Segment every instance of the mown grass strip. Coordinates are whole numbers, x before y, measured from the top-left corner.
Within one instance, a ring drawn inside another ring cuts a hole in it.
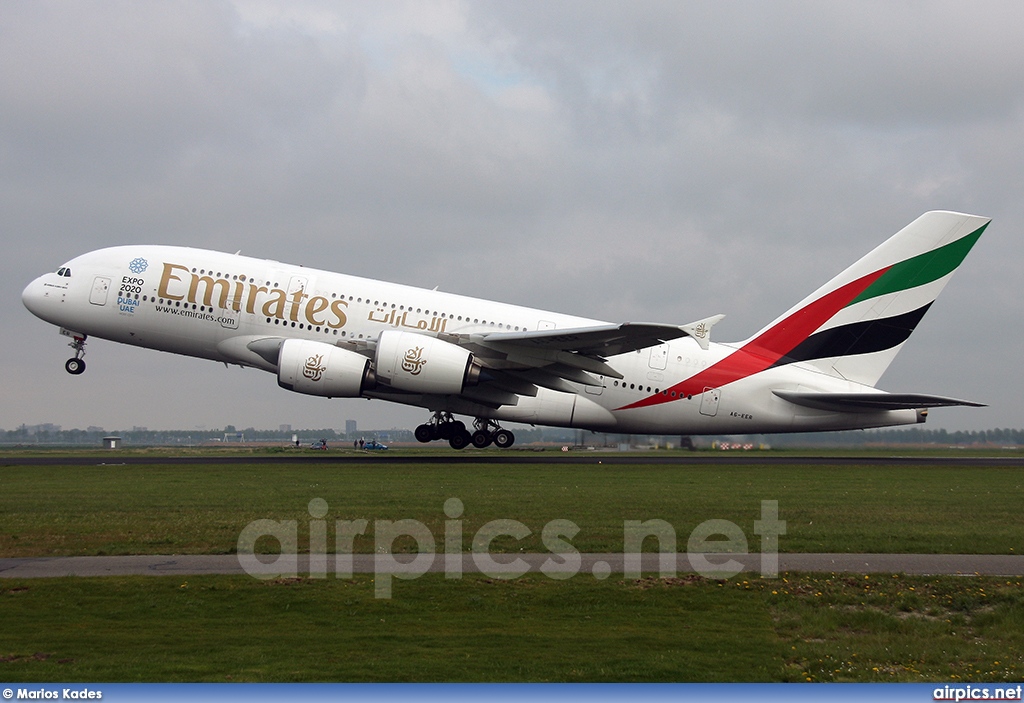
[[[444,538],[444,501],[455,496],[463,502],[462,525],[467,550],[474,532],[491,519],[522,521],[533,533],[523,540],[495,541],[494,551],[545,551],[540,536],[543,526],[555,518],[573,521],[581,528],[572,545],[584,552],[621,552],[625,520],[665,520],[674,528],[681,551],[694,527],[709,519],[731,520],[745,532],[751,552],[760,548],[753,530],[764,500],[778,500],[780,518],[788,523],[779,547],[786,552],[1021,553],[1019,517],[1024,495],[1024,468],[846,465],[685,466],[525,465],[396,465],[369,463],[350,465],[283,464],[103,466],[9,466],[0,468],[0,556],[192,553],[231,553],[243,528],[257,518],[298,521],[301,549],[308,545],[309,501],[319,497],[330,505],[326,521],[366,518],[372,528],[356,542],[356,551],[374,551],[372,521],[414,519],[426,524],[440,544]]]

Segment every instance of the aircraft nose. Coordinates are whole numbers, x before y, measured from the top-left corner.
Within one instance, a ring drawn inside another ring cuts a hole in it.
[[[22,294],[22,300],[25,307],[31,312],[38,317],[43,318],[45,310],[45,301],[47,297],[44,287],[43,277],[39,277],[27,285]]]

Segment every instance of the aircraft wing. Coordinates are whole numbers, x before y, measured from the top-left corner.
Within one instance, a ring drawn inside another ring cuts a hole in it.
[[[725,316],[717,315],[683,326],[651,323],[627,323],[578,328],[529,331],[509,333],[505,332],[472,335],[470,340],[490,346],[517,346],[533,350],[561,351],[603,358],[654,346],[676,338],[691,336],[706,350],[711,327]]]
[[[775,395],[794,404],[822,410],[842,412],[879,412],[902,409],[920,409],[934,407],[963,406],[984,407],[985,404],[941,396],[910,393],[838,393],[773,390]]]
[[[517,381],[568,392],[575,390],[565,382],[600,386],[600,381],[594,374],[619,379],[623,375],[605,362],[608,357],[651,347],[673,339],[691,335],[703,349],[708,347],[711,327],[725,316],[718,315],[681,326],[651,323],[622,323],[587,327],[514,332],[481,333],[459,338],[457,342],[473,349],[477,359],[488,369],[496,385],[512,390]]]
[[[690,336],[703,348],[708,348],[711,327],[725,316],[716,315],[687,325],[675,325],[648,323],[629,323],[531,331],[438,335],[440,340],[469,349],[483,370],[478,383],[465,388],[461,394],[465,399],[490,407],[517,404],[519,396],[536,396],[538,386],[571,393],[579,389],[570,384],[597,386],[603,384],[599,376],[621,379],[623,375],[607,363],[606,358],[658,345],[673,339]],[[280,347],[285,338],[277,336],[245,335],[222,341],[217,348],[225,357],[245,365],[276,371]],[[336,345],[373,358],[375,346],[373,340],[352,340]],[[402,395],[403,391],[388,391]]]

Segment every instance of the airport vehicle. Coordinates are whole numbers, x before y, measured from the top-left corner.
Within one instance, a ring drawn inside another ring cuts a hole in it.
[[[365,443],[363,448],[366,450],[387,450],[388,446],[381,443],[375,440],[370,440]]]
[[[172,246],[132,245],[101,249],[77,257],[28,284],[22,302],[36,316],[61,328],[75,353],[65,366],[70,374],[83,373],[86,340],[90,337],[266,370],[287,390],[317,396],[379,399],[425,408],[433,415],[414,432],[419,441],[447,440],[453,448],[513,445],[514,435],[498,423],[508,421],[610,432],[689,435],[837,430],[923,423],[929,407],[981,404],[942,396],[883,392],[874,386],[989,223],[988,218],[936,210],[924,214],[751,337],[738,343],[711,343],[711,330],[723,315],[710,316],[688,324],[612,323],[220,252]],[[456,415],[472,417],[472,429]]]

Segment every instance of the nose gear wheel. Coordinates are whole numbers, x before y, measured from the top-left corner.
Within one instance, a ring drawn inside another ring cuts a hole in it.
[[[85,371],[86,365],[83,359],[85,352],[85,346],[87,335],[76,335],[73,336],[73,341],[68,344],[75,352],[75,356],[65,362],[65,368],[68,373],[74,375],[80,375]]]

